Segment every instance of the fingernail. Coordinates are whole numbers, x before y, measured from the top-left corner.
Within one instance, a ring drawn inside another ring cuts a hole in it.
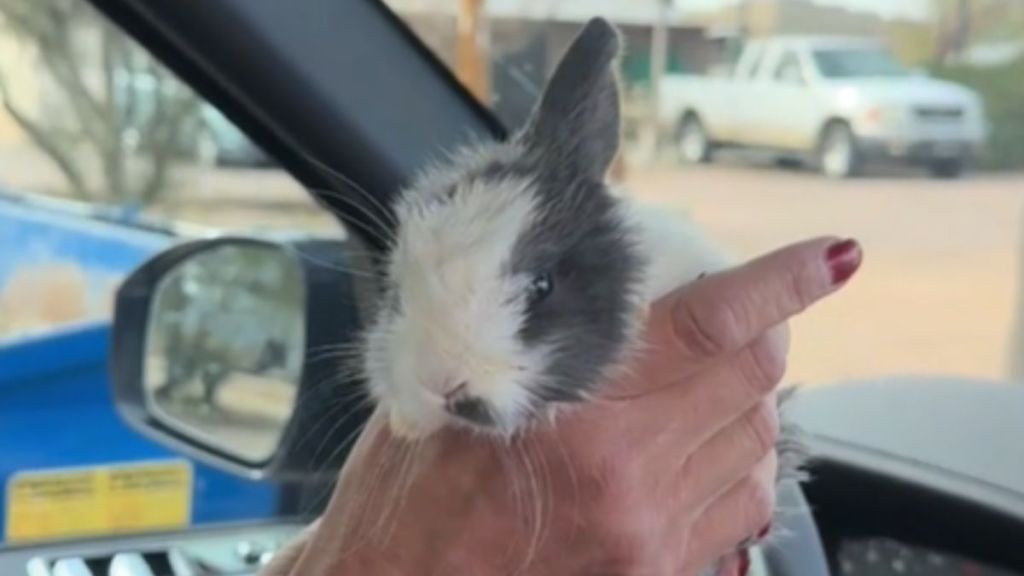
[[[769,524],[762,528],[760,532],[758,532],[757,537],[758,540],[763,540],[770,532],[772,526]]]
[[[831,272],[833,285],[839,285],[847,281],[860,267],[862,260],[862,253],[860,245],[856,240],[847,239],[831,245],[826,252],[826,260]]]
[[[750,566],[750,559],[748,550],[742,550],[740,553],[740,557],[738,567],[738,576],[747,576]]]

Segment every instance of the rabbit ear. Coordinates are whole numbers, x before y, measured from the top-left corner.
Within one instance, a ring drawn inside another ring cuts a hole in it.
[[[620,50],[620,37],[618,32],[607,20],[596,18],[589,21],[570,46],[556,68],[522,135],[522,141],[528,150],[539,154],[545,163],[552,162],[562,167],[578,171],[597,180],[603,180],[618,150],[620,138],[620,101],[618,81],[615,70]]]

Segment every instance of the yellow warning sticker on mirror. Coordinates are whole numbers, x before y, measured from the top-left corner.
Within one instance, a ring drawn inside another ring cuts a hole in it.
[[[9,478],[6,488],[6,540],[10,543],[118,534],[178,528],[190,525],[193,474],[190,462],[173,460],[95,467],[21,472]]]

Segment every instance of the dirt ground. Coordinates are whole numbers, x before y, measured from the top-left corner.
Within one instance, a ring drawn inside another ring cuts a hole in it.
[[[865,262],[859,274],[841,293],[810,310],[792,324],[794,336],[789,378],[795,382],[820,383],[841,379],[897,374],[937,374],[1006,379],[1013,345],[1011,339],[1018,302],[1018,275],[1024,211],[1024,175],[973,175],[958,181],[935,181],[915,175],[894,174],[848,182],[832,182],[810,173],[729,163],[707,167],[665,168],[632,172],[629,185],[632,194],[681,212],[685,211],[738,256],[751,257],[778,246],[812,236],[830,234],[858,238],[865,248]]]

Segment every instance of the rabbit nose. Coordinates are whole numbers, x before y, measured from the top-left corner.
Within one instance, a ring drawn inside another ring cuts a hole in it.
[[[486,401],[478,397],[471,396],[467,392],[467,383],[463,382],[444,395],[445,401],[445,408],[449,413],[473,424],[484,426],[490,426],[495,424],[495,418]]]

